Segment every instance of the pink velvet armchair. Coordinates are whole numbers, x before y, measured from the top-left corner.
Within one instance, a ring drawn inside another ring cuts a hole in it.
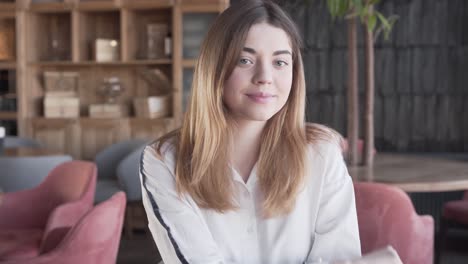
[[[396,250],[403,263],[408,264],[431,264],[433,260],[434,222],[432,216],[420,216],[416,213],[411,201],[407,194],[398,188],[383,184],[373,183],[355,182],[354,185],[362,254],[365,254],[377,249],[390,245]]]
[[[446,202],[443,207],[440,229],[440,242],[439,247],[437,251],[436,258],[436,263],[440,263],[441,256],[442,252],[445,248],[447,237],[447,233],[448,229],[452,227],[466,229],[468,228],[468,191],[465,191],[462,199],[453,201]]]
[[[0,194],[0,261],[13,260],[20,261],[46,253],[55,247],[65,236],[69,228],[75,224],[93,205],[96,182],[97,169],[94,163],[83,161],[70,161],[61,164],[52,170],[44,181],[37,187],[23,191]]]
[[[82,217],[77,224],[72,227],[58,245],[49,251],[34,258],[19,260],[11,260],[0,263],[4,264],[81,264],[86,263],[115,264],[121,237],[126,201],[126,196],[124,192],[118,192],[109,199],[97,205]]]

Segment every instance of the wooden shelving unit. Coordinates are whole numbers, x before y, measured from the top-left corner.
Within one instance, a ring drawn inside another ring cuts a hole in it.
[[[191,81],[191,71],[195,65],[199,46],[212,20],[229,5],[228,0],[90,0],[66,0],[62,2],[40,3],[33,3],[29,0],[18,0],[7,4],[0,4],[0,20],[9,18],[17,33],[16,42],[16,57],[14,61],[0,62],[0,69],[12,69],[17,71],[17,90],[14,95],[17,102],[17,112],[0,112],[0,119],[17,120],[19,135],[35,138],[48,148],[69,154],[76,158],[93,159],[95,154],[106,146],[125,139],[136,138],[154,139],[178,127],[181,122]],[[72,72],[78,73],[79,116],[72,118],[44,118],[43,99],[45,94],[44,75],[45,71]],[[159,93],[158,87],[152,87],[142,76],[142,71],[157,69],[166,75],[172,85],[170,114],[166,117],[154,119],[136,117],[132,106],[133,98],[151,96]],[[90,118],[88,109],[91,104],[102,103],[103,99],[98,93],[104,78],[117,77],[121,82],[124,91],[116,102],[128,107],[129,115],[121,118]],[[171,54],[168,56],[148,57],[147,24],[167,24],[167,31],[172,38]],[[97,38],[117,40],[118,46],[118,59],[104,62],[95,60],[93,44]]]
[[[16,105],[17,101],[16,86],[16,78],[18,66],[17,59],[18,60],[16,42],[17,34],[16,3],[13,1],[3,1],[0,5],[0,57],[0,126],[4,126],[9,134],[17,132],[18,109]]]
[[[172,64],[172,59],[156,59],[154,60],[133,60],[129,61],[107,62],[85,61],[74,62],[70,61],[62,61],[40,62],[31,62],[27,65],[35,67],[71,67],[92,66],[103,66],[103,67],[107,66],[112,67],[110,66],[121,67],[125,66],[148,65],[168,65]]]

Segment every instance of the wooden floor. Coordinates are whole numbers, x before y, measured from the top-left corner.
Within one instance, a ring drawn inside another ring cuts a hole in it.
[[[154,242],[150,236],[144,233],[136,234],[132,239],[122,238],[118,255],[117,264],[132,264],[136,263],[141,264],[157,264],[161,259],[158,252]]]
[[[124,238],[122,239],[119,252],[117,264],[132,264],[136,263],[141,264],[156,264],[160,261],[160,257],[151,237],[144,234],[138,234],[131,240]],[[448,247],[442,255],[441,264],[464,264],[468,263],[468,233],[452,233],[449,242]]]

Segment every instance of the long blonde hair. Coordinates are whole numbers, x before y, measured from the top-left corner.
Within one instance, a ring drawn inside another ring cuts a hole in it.
[[[200,207],[213,209],[220,212],[235,209],[232,173],[229,164],[229,153],[232,123],[228,118],[228,113],[222,99],[224,84],[234,69],[249,30],[252,25],[263,22],[282,29],[289,35],[293,56],[293,82],[289,97],[283,108],[268,121],[263,132],[257,168],[258,181],[263,197],[263,216],[270,217],[288,213],[293,209],[297,195],[303,185],[306,171],[307,144],[315,140],[327,137],[328,131],[318,126],[310,126],[306,130],[305,119],[305,81],[301,53],[301,38],[292,20],[274,3],[261,0],[247,0],[238,3],[230,7],[219,16],[211,27],[202,45],[198,61],[195,68],[190,103],[181,128],[167,135],[160,140],[158,150],[169,139],[173,139],[176,147],[176,163],[175,174],[177,191],[181,194],[189,194]]]

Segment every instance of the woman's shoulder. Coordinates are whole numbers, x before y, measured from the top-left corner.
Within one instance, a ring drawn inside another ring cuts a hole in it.
[[[155,140],[147,145],[145,149],[148,153],[150,153],[159,157],[160,156],[164,157],[175,153],[176,149],[176,146],[175,141],[172,137],[168,139],[159,139]]]
[[[306,123],[306,134],[307,142],[310,148],[319,149],[337,149],[341,151],[343,144],[343,136],[337,131],[332,128],[320,124],[314,123]]]
[[[150,143],[144,148],[142,156],[143,164],[147,163],[148,164],[161,163],[170,169],[174,167],[175,161],[176,147],[174,138],[169,138],[163,139],[163,138],[154,141]]]
[[[339,157],[341,157],[343,142],[343,138],[340,133],[333,129],[324,125],[319,124],[315,123],[307,123],[306,128],[306,134],[308,145],[308,150],[314,154],[313,156],[320,156],[325,157],[331,154],[333,158],[339,153]]]

